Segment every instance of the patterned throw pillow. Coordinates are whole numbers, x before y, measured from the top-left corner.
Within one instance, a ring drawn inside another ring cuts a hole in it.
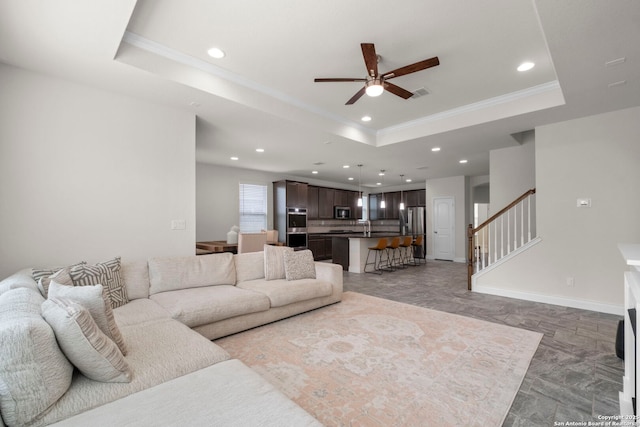
[[[54,298],[45,301],[42,305],[42,315],[54,331],[58,343],[63,352],[71,362],[75,366],[87,377],[96,381],[107,382],[130,382],[132,377],[130,367],[115,343],[108,338],[98,327],[88,310],[81,305],[68,299],[60,298]]]
[[[111,260],[93,265],[86,264],[74,266],[69,273],[73,281],[74,286],[90,286],[100,284],[105,288],[112,308],[116,308],[125,305],[129,301],[127,296],[125,284],[121,274],[121,260],[119,256]]]
[[[264,255],[265,277],[267,281],[269,280],[284,279],[285,277],[283,253],[288,252],[292,252],[294,248],[282,246],[278,246],[264,245]]]
[[[86,264],[85,260],[80,262],[69,266],[63,267],[41,268],[32,268],[32,276],[34,280],[38,285],[38,287],[42,295],[46,298],[48,297],[48,289],[50,281],[52,276],[57,273],[61,270],[66,270],[67,272],[72,268],[81,265]],[[66,284],[61,279],[57,279],[58,283]]]
[[[61,285],[53,278],[49,287],[49,298],[63,298],[68,299],[80,304],[87,309],[102,332],[108,337],[115,342],[123,355],[127,355],[127,348],[125,344],[124,339],[115,321],[110,302],[105,289],[102,285],[84,286],[77,286]]]
[[[316,279],[315,269],[315,265],[312,251],[308,250],[304,250],[300,251],[284,252],[284,265],[286,280],[312,279]]]

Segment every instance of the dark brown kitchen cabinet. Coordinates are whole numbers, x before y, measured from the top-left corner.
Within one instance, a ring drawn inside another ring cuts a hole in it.
[[[335,190],[330,188],[320,187],[319,186],[318,204],[318,217],[321,219],[332,219],[334,215],[333,208],[334,210],[334,200]]]
[[[329,237],[321,235],[309,235],[308,242],[309,249],[313,252],[314,260],[324,260],[332,258],[332,237]]]
[[[334,206],[349,206],[348,197],[348,192],[345,190],[341,190],[338,189],[334,190]]]
[[[411,190],[403,192],[404,203],[405,201],[405,206],[409,207],[418,206],[425,206],[426,193],[425,190]]]
[[[286,181],[286,201],[287,207],[307,208],[308,188],[308,184],[306,183],[291,181]]]
[[[309,185],[307,193],[307,218],[311,220],[319,219],[319,187]]]

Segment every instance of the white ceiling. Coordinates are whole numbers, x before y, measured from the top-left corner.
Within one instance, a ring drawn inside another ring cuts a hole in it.
[[[362,164],[362,185],[375,185],[380,168],[386,170],[385,185],[399,184],[401,174],[421,184],[425,179],[459,175],[483,175],[489,172],[489,150],[519,144],[511,135],[545,124],[640,104],[640,2],[636,0],[485,0],[478,2],[459,0],[405,0],[393,3],[377,0],[271,1],[169,0],[54,0],[0,0],[0,61],[192,111],[198,116],[197,160],[213,164],[254,169],[347,184],[349,175],[358,179],[356,164]],[[344,103],[361,88],[361,83],[313,83],[315,77],[367,77],[359,44],[364,42],[374,43],[381,58],[379,68],[381,73],[437,55],[441,65],[392,80],[396,84],[412,92],[424,87],[430,94],[406,101],[388,92],[377,98],[363,97],[351,107]],[[213,45],[224,49],[226,57],[216,61],[205,53]],[[537,63],[534,69],[523,74],[515,70],[525,59]],[[607,61],[625,58],[621,64],[606,66]],[[374,119],[366,124],[360,120],[364,114]],[[442,148],[437,154],[430,151],[435,145]]]

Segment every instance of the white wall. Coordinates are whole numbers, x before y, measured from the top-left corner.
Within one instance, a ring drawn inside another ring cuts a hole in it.
[[[609,312],[622,312],[623,300],[623,272],[627,269],[617,248],[619,242],[640,242],[640,222],[638,218],[640,210],[640,145],[637,140],[640,133],[640,107],[536,128],[537,226],[541,242],[505,264],[479,278],[476,289],[486,292],[502,294]],[[592,208],[576,208],[576,198],[592,198]],[[573,288],[567,285],[568,277],[573,277],[575,282]]]
[[[273,187],[272,183],[281,177],[270,173],[245,169],[218,166],[202,163],[196,163],[196,215],[197,219],[196,234],[196,241],[224,240],[232,225],[239,225],[239,183],[250,184],[266,185],[268,190],[268,228],[273,229],[273,205],[272,201]]]
[[[490,151],[490,213],[493,214],[506,206],[528,190],[534,188],[536,184],[535,165],[535,137],[534,132],[529,132],[524,135],[524,139],[521,145]]]
[[[467,200],[469,196],[467,189],[468,178],[462,176],[435,179],[430,179],[426,181],[426,204],[427,226],[427,257],[433,259],[433,199],[437,197],[445,197],[450,196],[454,198],[455,208],[455,237],[454,241],[455,249],[455,261],[463,263],[466,259],[466,222],[469,217],[468,210],[466,206]]]
[[[152,256],[193,254],[195,238],[195,116],[191,113],[176,110],[0,64],[0,279],[23,267],[60,265],[84,260],[94,262],[120,255],[125,259],[146,259]],[[172,231],[169,226],[174,219],[186,220],[186,230]]]

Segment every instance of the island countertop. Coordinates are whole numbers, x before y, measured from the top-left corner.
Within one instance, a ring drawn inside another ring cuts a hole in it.
[[[395,237],[405,237],[396,232],[372,232],[370,237],[360,233],[349,233],[323,234],[332,236],[332,263],[342,265],[344,271],[348,271],[354,273],[364,273],[365,265],[368,253],[368,248],[377,244],[379,239],[385,237],[388,239]]]

